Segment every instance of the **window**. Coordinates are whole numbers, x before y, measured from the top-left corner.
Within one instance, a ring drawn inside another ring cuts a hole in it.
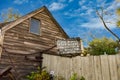
[[[31,18],[30,23],[30,32],[36,34],[40,35],[40,20],[33,18]]]

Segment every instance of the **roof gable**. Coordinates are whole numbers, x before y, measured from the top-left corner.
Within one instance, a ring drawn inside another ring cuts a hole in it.
[[[31,12],[26,15],[21,17],[16,20],[6,24],[7,25],[4,25],[0,24],[1,28],[2,28],[2,32],[4,32],[8,30],[22,22],[28,19],[41,12],[44,11],[49,15],[47,16],[50,16],[52,20],[57,26],[60,30],[66,37],[66,38],[70,38],[69,37],[66,33],[58,23],[54,18],[50,12],[47,8],[48,7],[43,6],[43,7]],[[2,25],[2,26],[1,27],[1,25]]]

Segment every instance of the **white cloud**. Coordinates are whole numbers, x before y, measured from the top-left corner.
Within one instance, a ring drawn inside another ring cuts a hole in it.
[[[80,13],[80,16],[85,16],[87,14],[85,13]]]
[[[91,8],[88,8],[86,12],[87,13],[80,13],[83,15],[87,18],[88,22],[84,23],[81,23],[80,27],[81,25],[81,27],[92,28],[101,29],[105,29],[103,24],[99,18],[97,17],[99,16],[95,16],[96,14],[95,10]],[[114,1],[115,2],[109,3],[108,3],[103,7],[107,8],[105,10],[109,12],[109,11],[112,12],[112,15],[104,15],[104,19],[106,23],[107,26],[111,29],[117,28],[116,27],[116,23],[115,25],[116,21],[116,17],[115,12],[116,6],[117,8],[120,4],[119,4]],[[90,17],[91,16],[93,17]],[[108,22],[110,23],[107,23]]]
[[[58,0],[58,2],[65,2],[67,0]]]
[[[115,1],[114,1],[108,5],[106,10],[109,11],[115,11],[119,6],[120,8],[120,3]]]
[[[65,12],[64,15],[70,18],[74,17],[78,17],[80,15],[78,14],[72,13],[72,14],[68,12]]]
[[[24,3],[28,3],[28,0],[14,0],[15,5],[16,4],[20,4],[19,5]]]
[[[89,8],[86,6],[81,6],[81,9],[86,10]]]
[[[83,18],[91,16],[90,17],[96,16],[94,15],[96,14],[94,9],[84,6],[82,7],[74,10],[70,10],[66,12],[64,12],[64,15],[71,17],[77,17],[75,18],[83,17]]]
[[[67,2],[73,2],[75,0],[70,0]]]
[[[80,24],[81,27],[89,28],[93,28],[94,30],[94,28],[97,29],[105,29],[103,24],[99,18],[90,18],[88,22]],[[105,24],[111,29],[113,29],[117,26],[115,24],[107,23]],[[113,23],[113,20],[109,20],[112,21]]]
[[[77,8],[79,9],[71,9],[66,12],[64,12],[64,15],[70,18],[74,17],[78,18],[77,17],[79,18],[81,13],[81,8]]]
[[[120,7],[120,3],[116,3],[116,1],[110,2],[111,3],[106,3],[106,0],[105,0],[96,1],[95,3],[90,1],[89,0],[87,5],[85,0],[81,0],[79,1],[79,5],[82,5],[83,6],[80,6],[80,8],[70,11],[64,13],[64,15],[65,15],[70,18],[74,18],[73,17],[77,19],[82,19],[81,18],[86,21],[88,22],[86,22],[82,21],[81,23],[81,20],[77,23],[80,23],[80,26],[88,28],[91,28],[104,29],[104,25],[102,24],[101,19],[100,21],[97,15],[96,14],[96,10],[95,12],[96,8],[100,8],[96,5],[100,5],[99,4],[100,1],[103,2],[102,5],[105,10],[105,11],[112,12],[112,15],[104,15],[105,22],[109,22],[111,23],[106,23],[109,28],[112,29],[116,28],[116,23],[115,25],[116,21],[115,19],[116,17],[115,12],[116,8]],[[82,4],[86,4],[84,5]],[[94,5],[91,5],[92,4]]]
[[[53,11],[63,9],[66,5],[62,3],[53,2],[49,7],[50,10]]]
[[[86,13],[89,17],[89,14],[91,16],[95,14],[95,11],[94,9],[87,9]],[[91,13],[93,13],[94,11],[94,14]]]
[[[87,1],[83,0],[80,0],[79,3],[80,7],[81,6]]]

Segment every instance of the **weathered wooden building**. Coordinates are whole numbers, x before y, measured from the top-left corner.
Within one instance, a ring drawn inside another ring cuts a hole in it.
[[[45,6],[32,12],[14,21],[5,23],[1,23],[0,26],[0,46],[1,44],[0,51],[0,57],[1,55],[0,62],[0,70],[4,69],[6,67],[11,65],[13,68],[13,73],[16,73],[13,75],[17,75],[17,79],[18,78],[25,75],[33,70],[35,70],[38,65],[39,65],[37,61],[35,61],[35,56],[38,55],[37,53],[57,54],[57,50],[55,46],[56,44],[56,40],[59,39],[68,39],[69,37],[57,22],[53,17],[47,8]],[[33,59],[34,60],[29,60],[28,57],[31,59]]]
[[[45,6],[32,12],[14,21],[5,23],[1,23],[0,26],[0,42],[1,46],[0,51],[1,49],[0,56],[1,56],[0,63],[0,69],[2,69],[10,65],[11,65],[11,60],[13,64],[12,63],[12,67],[14,63],[14,68],[18,69],[17,70],[17,74],[18,72],[21,76],[29,72],[31,72],[31,70],[35,69],[36,65],[37,67],[37,62],[33,61],[30,61],[25,59],[25,55],[27,56],[32,54],[33,59],[35,57],[34,53],[38,53],[46,51],[47,52],[45,53],[52,54],[56,54],[56,50],[54,46],[56,45],[56,42],[54,42],[58,39],[65,38],[65,39],[70,37],[64,32],[64,31],[61,27],[53,17],[46,7]],[[54,48],[52,49],[47,51],[45,50],[51,49],[49,48]]]

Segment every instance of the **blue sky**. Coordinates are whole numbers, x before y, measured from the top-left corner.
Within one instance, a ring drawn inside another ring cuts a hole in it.
[[[79,37],[83,39],[84,43],[86,43],[92,39],[91,35],[99,38],[100,37],[105,37],[103,36],[110,37],[114,38],[104,27],[102,23],[97,16],[95,11],[101,7],[103,7],[106,13],[111,13],[109,14],[104,16],[106,22],[110,22],[111,23],[107,23],[108,27],[112,30],[118,35],[120,36],[120,29],[116,28],[115,22],[117,17],[115,13],[116,8],[120,7],[120,3],[119,0],[0,0],[0,14],[1,16],[1,12],[4,12],[10,8],[13,8],[17,10],[23,15],[24,15],[32,11],[45,5],[47,7],[58,22],[70,37]],[[1,17],[0,20],[1,21],[2,21]]]

